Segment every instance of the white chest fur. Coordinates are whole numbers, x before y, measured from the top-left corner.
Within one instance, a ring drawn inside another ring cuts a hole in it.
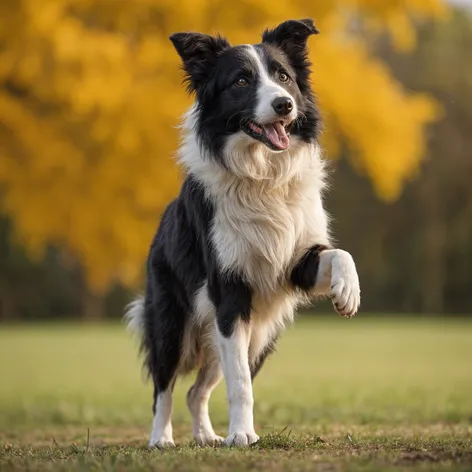
[[[270,297],[286,282],[288,272],[311,245],[328,243],[327,218],[322,206],[321,194],[324,184],[324,172],[318,149],[305,144],[296,151],[297,155],[276,155],[276,159],[288,159],[292,166],[285,165],[281,170],[287,174],[260,181],[226,177],[224,182],[219,182],[215,207],[215,214],[211,237],[222,269],[230,271],[236,269],[243,274],[257,294],[263,298]]]

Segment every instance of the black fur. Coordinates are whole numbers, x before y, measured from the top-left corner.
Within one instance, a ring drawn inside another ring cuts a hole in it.
[[[147,267],[147,287],[145,301],[143,349],[146,355],[146,365],[155,385],[155,398],[160,391],[165,390],[174,379],[180,358],[182,340],[186,323],[190,314],[193,295],[202,284],[208,273],[217,270],[214,256],[209,239],[209,230],[214,213],[213,206],[204,196],[202,186],[189,176],[184,183],[179,197],[170,204],[164,214],[158,231],[151,246]]]
[[[305,254],[292,271],[291,276],[291,281],[293,285],[307,291],[313,289],[316,283],[318,273],[320,253],[329,247],[322,245],[315,245]]]
[[[230,337],[233,332],[235,323],[239,317],[246,323],[250,322],[251,302],[252,297],[251,288],[241,277],[230,274],[225,276],[210,279],[209,290],[210,298],[217,308],[216,314],[218,327],[223,336]]]
[[[263,43],[274,46],[282,50],[290,62],[296,73],[298,85],[302,93],[311,95],[311,89],[309,85],[309,77],[311,64],[308,59],[307,41],[310,36],[319,32],[311,19],[304,19],[298,21],[294,20],[286,21],[274,29],[265,31],[262,36]]]
[[[169,37],[183,61],[183,67],[186,73],[186,80],[188,92],[199,91],[208,79],[208,71],[213,67],[217,60],[219,54],[226,49],[230,48],[230,44],[226,39],[219,36],[214,37],[209,35],[191,32],[185,33],[175,33]]]

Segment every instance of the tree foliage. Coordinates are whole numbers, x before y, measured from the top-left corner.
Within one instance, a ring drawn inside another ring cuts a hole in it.
[[[233,43],[257,42],[262,29],[289,18],[313,17],[322,34],[310,43],[314,68],[313,80],[324,114],[327,132],[323,136],[330,157],[334,157],[345,147],[350,150],[351,163],[370,178],[379,196],[389,200],[397,197],[405,180],[417,171],[425,148],[424,127],[438,115],[433,101],[423,95],[408,93],[391,75],[386,65],[372,55],[370,44],[380,34],[388,33],[399,49],[414,47],[416,20],[444,17],[447,10],[442,0],[327,0],[322,2],[255,0],[228,2],[217,0],[139,0],[131,1],[58,0],[3,0],[0,4],[0,211],[13,218],[18,238],[36,255],[52,242],[67,249],[85,268],[91,288],[104,291],[114,280],[130,285],[138,281],[147,247],[163,207],[178,192],[179,176],[172,157],[177,143],[176,124],[190,101],[183,92],[177,56],[167,38],[171,32],[190,29],[208,32],[222,31]]]

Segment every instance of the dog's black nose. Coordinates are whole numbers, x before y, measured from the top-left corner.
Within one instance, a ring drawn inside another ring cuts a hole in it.
[[[272,106],[276,113],[284,116],[289,114],[293,109],[293,102],[290,98],[286,97],[278,97],[280,98],[276,98],[272,103]]]

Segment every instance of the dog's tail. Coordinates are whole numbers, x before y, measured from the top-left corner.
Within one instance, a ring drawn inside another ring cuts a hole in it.
[[[127,325],[127,329],[137,336],[142,337],[144,333],[144,325],[145,301],[143,296],[140,296],[127,305],[125,312],[124,319]]]

